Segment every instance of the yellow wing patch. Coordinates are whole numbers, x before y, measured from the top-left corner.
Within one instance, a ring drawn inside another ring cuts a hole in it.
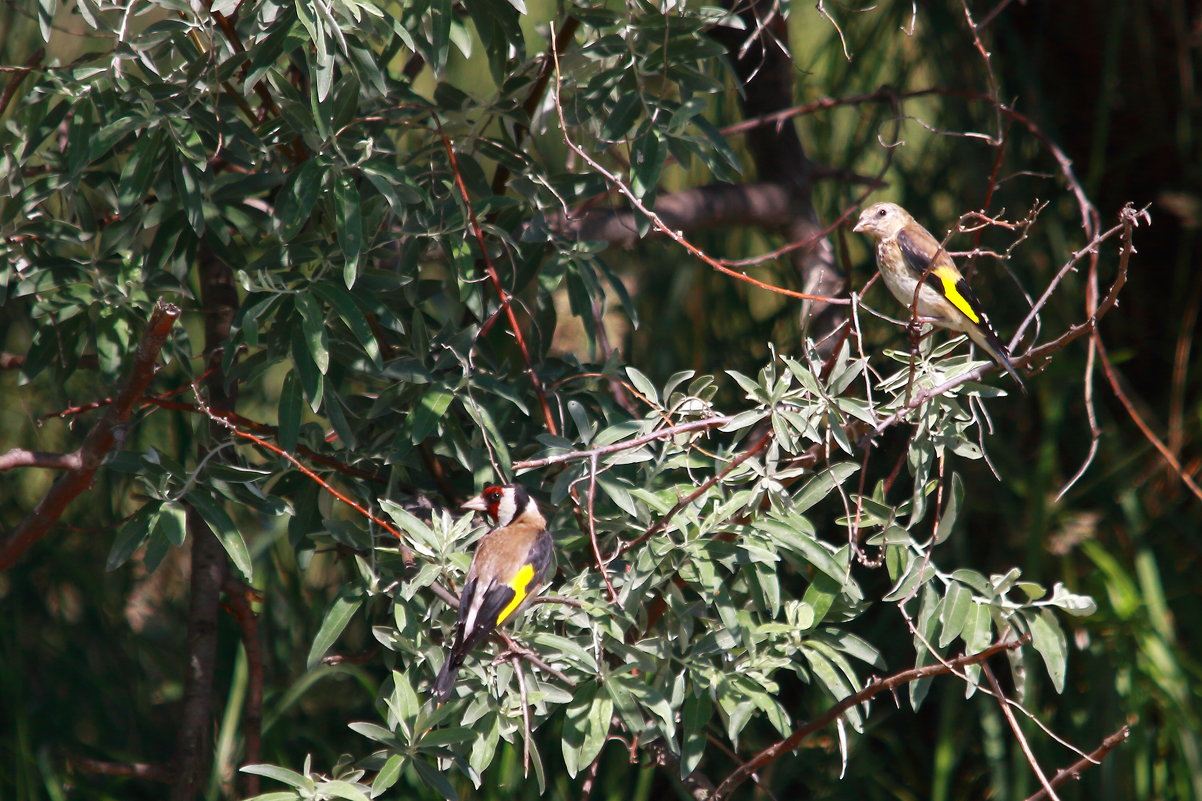
[[[957,289],[957,280],[947,276],[936,274],[941,282],[945,297],[971,321],[975,324],[980,324],[980,317],[970,301]]]
[[[501,625],[520,605],[527,598],[529,586],[534,577],[534,567],[526,563],[516,574],[510,584],[515,593],[514,597],[507,606],[502,609],[497,618],[497,626]]]

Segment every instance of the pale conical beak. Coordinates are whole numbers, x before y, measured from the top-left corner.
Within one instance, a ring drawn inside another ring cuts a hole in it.
[[[487,502],[481,494],[463,503],[461,508],[471,510],[482,512],[487,512]]]
[[[851,231],[861,233],[866,230],[866,222],[863,217],[861,217]]]

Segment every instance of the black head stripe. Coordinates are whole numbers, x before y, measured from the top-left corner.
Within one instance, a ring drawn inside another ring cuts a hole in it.
[[[531,496],[522,486],[514,484],[515,485],[509,485],[513,490],[514,505],[515,509],[514,514],[515,519],[521,516],[527,509],[531,501]]]

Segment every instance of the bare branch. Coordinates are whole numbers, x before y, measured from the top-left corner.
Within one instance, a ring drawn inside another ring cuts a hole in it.
[[[1049,781],[1052,788],[1058,787],[1071,779],[1078,779],[1081,772],[1100,763],[1103,758],[1113,749],[1128,739],[1130,732],[1129,726],[1125,725],[1102,741],[1100,746],[1087,756],[1080,759],[1068,767],[1057,772]],[[1042,789],[1029,797],[1024,801],[1044,801],[1049,798],[1047,791]]]
[[[20,467],[34,467],[61,470],[80,470],[83,466],[83,460],[79,450],[69,453],[54,453],[31,451],[20,448],[14,448],[0,456],[0,472]]]

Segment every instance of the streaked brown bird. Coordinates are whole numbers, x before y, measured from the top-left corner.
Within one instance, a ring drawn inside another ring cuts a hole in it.
[[[493,527],[480,541],[475,551],[460,598],[453,645],[431,688],[431,694],[438,703],[445,701],[453,689],[457,675],[467,656],[497,628],[519,611],[539,590],[548,576],[553,560],[553,541],[536,501],[519,485],[496,485],[485,488],[481,494],[465,503],[462,508],[482,512]]]
[[[895,298],[909,309],[915,304],[915,289],[923,282],[917,296],[917,314],[921,321],[966,334],[1000,366],[1010,373],[1025,393],[1025,385],[1011,362],[1008,350],[997,334],[973,292],[950,256],[935,238],[901,207],[894,203],[878,202],[863,211],[852,231],[869,234],[875,241],[877,263],[884,282]]]

